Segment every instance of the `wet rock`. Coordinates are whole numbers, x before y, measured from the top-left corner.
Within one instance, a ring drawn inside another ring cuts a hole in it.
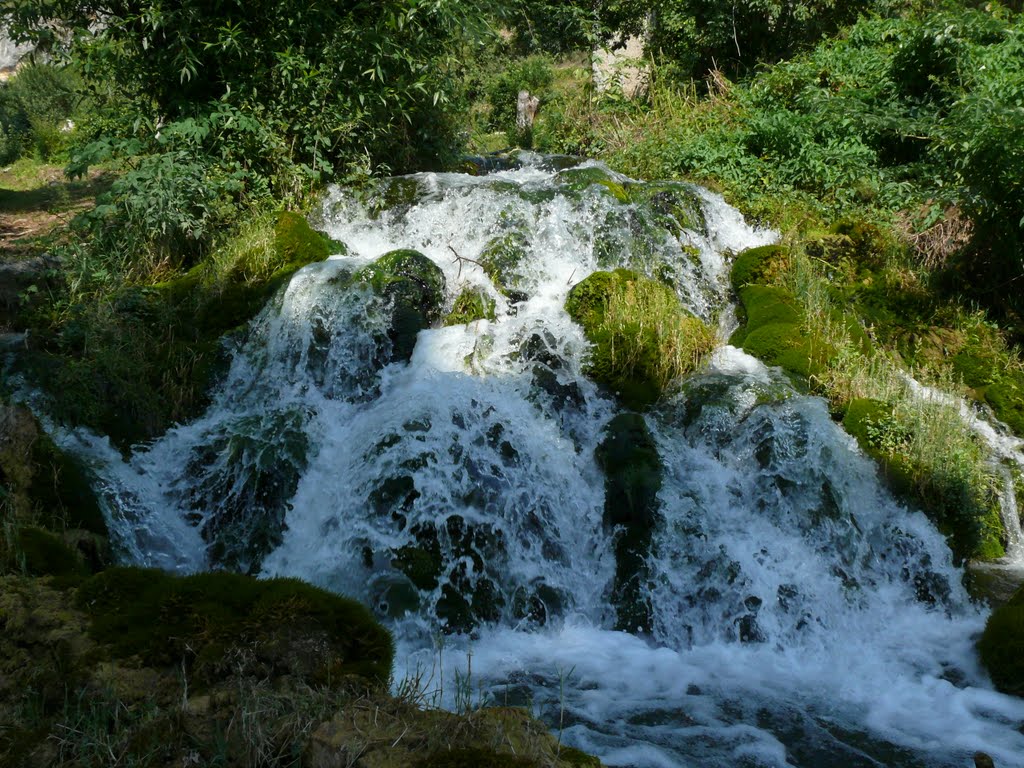
[[[649,209],[657,222],[678,238],[685,229],[704,235],[708,229],[704,217],[701,199],[693,187],[682,183],[662,182],[649,183],[629,185],[628,191],[631,201],[638,205],[642,205]]]
[[[973,757],[975,768],[995,768],[995,764],[993,758],[987,754],[979,751],[974,754]]]
[[[495,320],[495,301],[479,289],[466,288],[456,298],[451,311],[443,321],[443,325],[448,326],[467,324],[482,319]]]
[[[193,482],[189,484],[187,494],[191,520],[198,526],[205,541],[209,544],[208,555],[214,565],[248,573],[257,572],[264,557],[281,542],[290,501],[306,466],[309,444],[305,429],[308,415],[296,409],[248,416],[227,423],[203,445],[194,450],[188,464],[188,473]]]
[[[1006,693],[1018,696],[1024,696],[1024,587],[1021,587],[1007,603],[993,612],[990,616],[978,644],[978,648],[982,664],[987,670],[997,688]]]
[[[428,258],[420,252],[412,250],[395,250],[385,254],[376,261],[359,271],[354,277],[355,281],[369,285],[374,292],[390,305],[391,317],[387,333],[392,346],[391,361],[406,361],[411,358],[418,333],[439,321],[444,298],[445,280],[442,271]]]
[[[517,229],[493,238],[484,246],[477,260],[485,273],[499,291],[513,301],[520,301],[526,299],[526,294],[523,290],[523,282],[520,269],[528,254],[529,244],[528,236],[524,231]]]
[[[651,627],[651,610],[647,595],[647,559],[651,551],[653,532],[661,522],[660,506],[657,496],[663,481],[663,468],[656,444],[642,416],[634,413],[624,413],[613,418],[605,428],[605,436],[596,451],[596,458],[605,473],[605,501],[604,520],[606,525],[617,530],[615,540],[616,572],[613,589],[613,598],[617,611],[619,628],[629,631],[649,632]]]
[[[556,174],[553,181],[575,192],[582,192],[593,188],[603,194],[607,194],[619,202],[624,203],[629,203],[629,196],[622,184],[610,170],[597,166],[587,166],[567,169]]]

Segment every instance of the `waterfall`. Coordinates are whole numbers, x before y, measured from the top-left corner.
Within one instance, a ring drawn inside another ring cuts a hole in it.
[[[518,167],[481,176],[423,173],[386,181],[370,192],[334,189],[324,204],[324,226],[349,252],[303,269],[235,343],[230,371],[205,414],[122,460],[102,438],[75,431],[60,441],[87,458],[96,471],[122,557],[133,562],[185,572],[216,567],[299,577],[364,600],[391,626],[399,647],[396,681],[417,679],[446,707],[470,699],[532,707],[568,743],[622,766],[964,766],[976,749],[991,753],[999,766],[1024,766],[1024,702],[992,691],[972,646],[986,614],[969,600],[944,540],[922,513],[897,503],[879,482],[877,470],[830,418],[824,401],[797,392],[785,377],[729,345],[644,417],[665,468],[643,597],[651,607],[649,633],[617,632],[609,596],[616,567],[612,533],[603,522],[604,476],[594,454],[619,406],[583,375],[590,345],[562,308],[569,289],[596,270],[629,267],[672,285],[686,309],[710,324],[729,325],[728,265],[733,252],[776,240],[775,233],[749,226],[721,197],[692,185],[637,183],[590,162],[580,167],[526,154]],[[468,289],[494,305],[494,317],[420,331],[409,360],[394,360],[386,331],[392,307],[353,276],[384,253],[401,247],[423,252],[445,275],[447,309]],[[515,245],[499,286],[485,254],[502,244]]]

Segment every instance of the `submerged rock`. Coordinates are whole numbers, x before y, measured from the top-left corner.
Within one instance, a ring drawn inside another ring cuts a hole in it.
[[[494,320],[496,316],[495,312],[496,302],[479,289],[467,287],[456,298],[451,311],[444,320],[443,324],[447,326],[467,324],[481,319]]]
[[[647,596],[647,559],[650,554],[653,534],[661,521],[660,508],[657,496],[663,481],[663,468],[657,447],[643,417],[635,413],[624,413],[615,417],[606,425],[604,438],[596,450],[596,458],[605,473],[605,525],[617,531],[615,539],[616,573],[612,596],[617,610],[617,627],[629,631],[649,632],[651,628],[651,608]]]

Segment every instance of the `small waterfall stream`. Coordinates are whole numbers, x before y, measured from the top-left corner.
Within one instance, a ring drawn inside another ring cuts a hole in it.
[[[984,626],[985,612],[969,601],[945,543],[922,513],[904,508],[879,483],[876,469],[831,419],[822,400],[797,393],[784,377],[730,346],[719,347],[709,365],[645,417],[663,461],[662,512],[649,563],[653,632],[643,637],[615,630],[609,595],[615,567],[612,537],[603,524],[604,478],[593,454],[618,407],[582,375],[589,344],[562,308],[569,288],[596,270],[627,266],[671,283],[688,310],[714,324],[728,311],[727,267],[731,252],[774,241],[774,233],[750,227],[717,195],[683,184],[643,185],[590,164],[569,172],[535,156],[518,168],[482,176],[424,174],[392,180],[373,197],[336,189],[325,203],[325,226],[350,252],[301,270],[235,346],[231,368],[208,413],[122,461],[103,438],[66,432],[61,443],[87,457],[97,473],[125,559],[182,572],[214,567],[296,576],[364,600],[393,628],[399,645],[397,676],[421,679],[447,707],[480,700],[530,706],[569,743],[619,766],[965,766],[980,748],[1004,768],[1024,766],[1024,701],[995,693],[975,661],[973,638]],[[409,363],[387,361],[387,304],[348,279],[354,271],[394,248],[417,248],[443,270],[449,306],[468,287],[495,302],[496,319],[421,331]],[[498,238],[519,236],[525,255],[510,269],[514,290],[500,291],[480,266],[481,253]]]

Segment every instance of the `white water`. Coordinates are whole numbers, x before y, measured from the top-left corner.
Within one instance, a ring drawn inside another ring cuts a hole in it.
[[[542,165],[476,178],[451,174],[418,176],[421,203],[372,218],[362,203],[339,190],[325,207],[329,232],[350,247],[350,255],[306,268],[252,326],[210,411],[123,462],[100,440],[69,435],[101,475],[116,529],[128,560],[188,571],[220,561],[270,574],[294,575],[364,599],[390,620],[399,642],[397,678],[434,668],[426,681],[450,707],[466,697],[453,682],[472,665],[471,698],[530,705],[571,743],[622,766],[965,766],[978,748],[993,755],[998,766],[1024,766],[1024,701],[994,693],[975,661],[973,642],[985,615],[968,601],[942,538],[920,513],[901,508],[879,484],[875,469],[831,420],[822,401],[797,394],[779,375],[732,347],[721,347],[708,368],[647,417],[665,464],[661,525],[650,562],[654,631],[649,638],[617,632],[608,596],[615,567],[611,534],[602,526],[603,478],[593,453],[616,406],[581,375],[588,345],[562,309],[568,289],[599,267],[625,265],[673,276],[681,298],[693,312],[713,322],[726,301],[728,252],[772,241],[773,233],[752,229],[716,195],[699,192],[709,232],[683,232],[681,241],[594,186],[581,196],[561,194]],[[411,362],[384,365],[380,337],[388,309],[364,290],[346,286],[345,274],[398,246],[420,249],[444,270],[449,303],[467,283],[496,299],[499,319],[421,332]],[[516,275],[527,300],[511,305],[474,262],[489,239],[512,228],[529,233],[529,255]],[[442,570],[436,585],[416,588],[394,563],[403,546],[438,550]],[[473,610],[487,619],[469,633],[439,637],[457,614],[450,588],[473,597]]]

